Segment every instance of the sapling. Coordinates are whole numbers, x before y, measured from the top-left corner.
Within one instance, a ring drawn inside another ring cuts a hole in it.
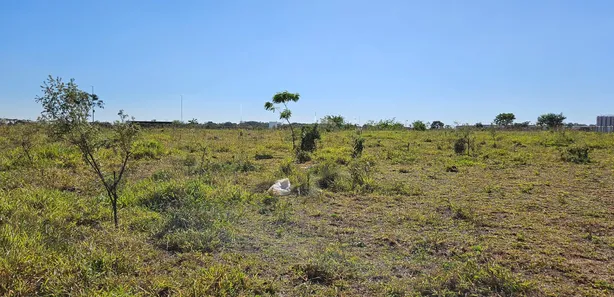
[[[286,120],[289,125],[291,130],[292,138],[293,151],[297,150],[296,149],[296,137],[295,133],[294,128],[290,120],[292,113],[288,108],[287,103],[292,102],[297,102],[300,97],[299,93],[291,93],[287,91],[282,91],[284,92],[279,92],[274,95],[271,102],[265,102],[264,109],[273,112],[277,111],[281,112],[279,118],[282,120]],[[281,106],[275,106],[278,105],[283,105],[283,110]]]
[[[133,152],[132,148],[135,139],[138,134],[138,127],[127,120],[128,116],[121,109],[118,114],[121,119],[113,124],[111,134],[102,133],[99,127],[88,122],[88,114],[95,106],[103,109],[103,102],[95,95],[87,93],[79,89],[73,78],[67,84],[60,79],[49,76],[42,86],[43,96],[37,96],[35,100],[43,106],[41,118],[50,122],[54,135],[64,138],[70,143],[78,148],[84,161],[96,175],[103,186],[112,205],[114,224],[118,228],[118,204],[119,196],[118,192],[120,184],[124,176]],[[106,146],[113,149],[119,159],[119,163],[116,169],[106,171],[110,166],[103,166],[98,152]]]

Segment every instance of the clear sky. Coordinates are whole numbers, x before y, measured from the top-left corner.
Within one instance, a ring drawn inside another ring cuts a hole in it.
[[[490,123],[497,113],[514,112],[518,121],[535,121],[538,115],[549,112],[563,112],[571,122],[594,123],[596,115],[614,113],[614,1],[608,0],[462,0],[368,0],[278,0],[158,1],[106,0],[95,1],[1,0],[0,5],[0,117],[36,119],[41,109],[34,99],[47,75],[73,78],[87,92],[95,85],[95,91],[106,103],[106,108],[96,113],[99,120],[114,120],[119,108],[141,120],[172,120],[180,118],[180,97],[183,93],[183,118],[219,122],[240,120],[241,105],[244,120],[271,121],[278,117],[262,108],[276,91],[300,92],[301,100],[292,106],[295,121],[309,122],[328,114],[341,114],[352,122],[395,118],[402,122],[415,120],[472,123]]]

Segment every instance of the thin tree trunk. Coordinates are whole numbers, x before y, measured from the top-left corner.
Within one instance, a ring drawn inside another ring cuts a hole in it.
[[[112,200],[112,204],[114,220],[114,224],[116,229],[118,228],[118,220],[117,203],[117,195],[115,194],[113,194],[114,196]]]
[[[293,126],[289,120],[288,118],[287,120],[288,122],[291,130],[292,140],[293,147],[293,151],[296,151],[296,147],[295,140],[296,139],[295,134],[293,127]]]

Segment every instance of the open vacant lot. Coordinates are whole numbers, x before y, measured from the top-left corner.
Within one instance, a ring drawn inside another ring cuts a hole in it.
[[[585,132],[466,131],[466,135],[454,130],[408,131],[363,131],[364,149],[361,156],[353,157],[356,131],[324,132],[310,161],[298,164],[292,159],[289,130],[213,130],[182,128],[144,129],[135,144],[134,157],[120,192],[118,229],[114,228],[111,208],[99,181],[74,147],[47,136],[43,128],[29,135],[23,125],[0,127],[0,294],[11,296],[91,296],[96,295],[119,296],[493,296],[614,296],[614,135]],[[266,190],[278,179],[288,177],[294,187],[293,195],[278,197],[269,195]],[[453,148],[460,137],[470,138],[471,151],[457,154]],[[117,152],[103,149],[99,155],[104,164],[117,163]],[[574,152],[576,147],[589,148],[589,160]]]

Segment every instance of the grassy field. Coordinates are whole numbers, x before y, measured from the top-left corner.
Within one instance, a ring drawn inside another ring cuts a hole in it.
[[[111,208],[102,188],[75,148],[39,133],[33,135],[28,155],[18,141],[25,134],[18,126],[0,127],[0,294],[10,296],[472,296],[614,296],[614,135],[585,132],[471,132],[475,150],[460,156],[453,150],[459,131],[364,131],[365,147],[361,158],[352,158],[355,131],[324,132],[311,161],[300,165],[292,161],[289,131],[250,131],[177,128],[143,130],[121,194],[118,230],[113,227]],[[269,186],[277,179],[289,177],[296,190],[294,195],[276,198],[266,193]],[[578,159],[566,152],[575,147],[590,148],[590,161]],[[115,161],[114,151],[103,151],[101,157],[106,163]]]

